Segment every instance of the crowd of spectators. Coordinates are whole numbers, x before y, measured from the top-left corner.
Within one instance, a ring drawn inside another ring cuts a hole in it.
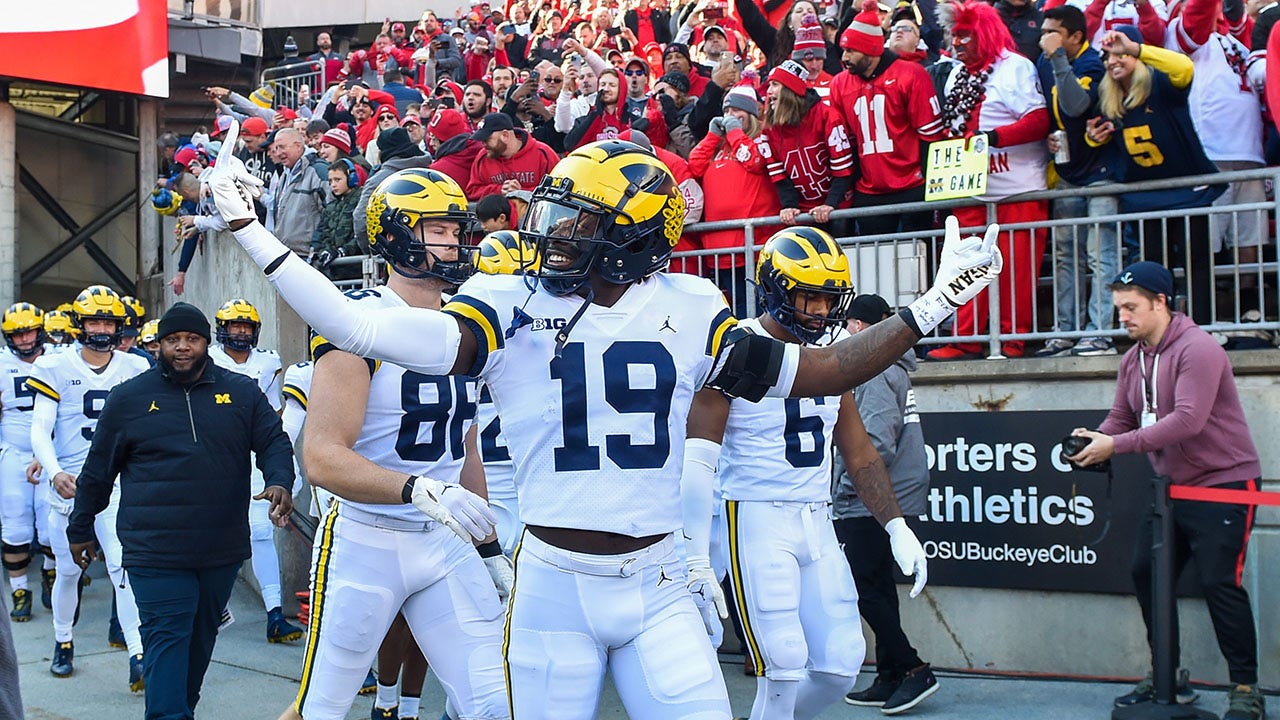
[[[590,142],[621,137],[645,143],[672,168],[691,208],[686,223],[773,215],[781,227],[804,219],[842,236],[922,231],[937,226],[936,214],[887,212],[854,220],[830,219],[833,211],[924,200],[924,145],[948,138],[978,138],[991,148],[987,192],[954,212],[965,226],[985,226],[990,202],[1002,224],[1261,200],[1262,181],[1153,193],[1126,192],[1050,203],[1017,199],[1022,193],[1053,187],[1083,187],[1263,166],[1275,132],[1264,130],[1265,39],[1280,7],[1251,0],[1008,0],[937,3],[933,0],[762,0],[516,0],[505,6],[480,2],[448,19],[426,11],[417,23],[386,22],[369,46],[319,31],[312,54],[302,58],[291,36],[274,78],[294,67],[319,79],[284,94],[274,81],[241,93],[217,86],[206,89],[216,115],[210,131],[173,150],[171,178],[155,206],[177,214],[185,241],[174,288],[179,292],[201,233],[221,223],[179,186],[210,163],[230,117],[241,121],[241,159],[266,182],[261,218],[291,248],[322,266],[362,248],[364,201],[381,177],[405,167],[433,167],[456,179],[474,203],[507,208],[504,223],[517,228],[524,200],[561,155]],[[1111,354],[1112,312],[1105,284],[1125,258],[1125,241],[1141,235],[1147,257],[1187,268],[1191,312],[1202,325],[1212,320],[1209,257],[1226,246],[1243,262],[1256,261],[1269,236],[1266,222],[1241,213],[1179,223],[1135,222],[1121,238],[1114,223],[1017,230],[1000,235],[1006,261],[998,313],[1001,334],[1033,331],[1037,281],[1042,273],[1055,276],[1055,329],[1072,336],[1052,339],[1038,355]],[[740,229],[688,233],[676,250],[724,250],[723,254],[677,262],[673,269],[711,276],[742,305],[747,273],[744,232]],[[989,314],[985,294],[957,314],[954,335],[984,335]],[[937,346],[927,357],[937,360],[977,357],[980,344]],[[1256,307],[1258,289],[1244,278],[1242,303]],[[1004,342],[1005,356],[1023,356],[1022,340]],[[757,227],[757,244],[775,228]]]

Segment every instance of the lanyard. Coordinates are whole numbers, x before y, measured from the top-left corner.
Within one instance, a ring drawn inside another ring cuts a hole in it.
[[[1140,357],[1140,370],[1143,379],[1144,393],[1146,405],[1145,411],[1155,413],[1158,406],[1158,390],[1157,386],[1158,382],[1158,372],[1159,354],[1156,353],[1153,360],[1151,377],[1148,381],[1145,365],[1145,357]]]

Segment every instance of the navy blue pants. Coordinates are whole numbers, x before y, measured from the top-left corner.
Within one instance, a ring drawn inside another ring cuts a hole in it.
[[[203,680],[213,652],[222,610],[228,602],[241,562],[204,569],[185,569],[134,567],[126,568],[139,611],[141,635],[144,649],[145,720],[187,720],[193,718]]]

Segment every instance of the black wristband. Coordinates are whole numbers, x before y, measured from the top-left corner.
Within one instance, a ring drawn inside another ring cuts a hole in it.
[[[919,338],[923,338],[924,336],[919,327],[914,316],[909,308],[905,308],[898,313],[898,314],[909,327]]]
[[[402,488],[401,495],[403,504],[412,504],[412,498],[416,480],[416,476],[410,475]]]
[[[475,546],[477,551],[481,558],[486,558],[495,557],[503,554],[500,543],[496,540],[490,542]]]

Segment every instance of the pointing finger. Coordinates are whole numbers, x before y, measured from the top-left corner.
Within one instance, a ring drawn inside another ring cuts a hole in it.
[[[987,230],[981,248],[984,254],[990,253],[994,247],[999,236],[1000,227],[998,223],[992,223]]]
[[[945,219],[945,243],[949,244],[959,241],[960,237],[958,219],[953,215],[948,215]]]

